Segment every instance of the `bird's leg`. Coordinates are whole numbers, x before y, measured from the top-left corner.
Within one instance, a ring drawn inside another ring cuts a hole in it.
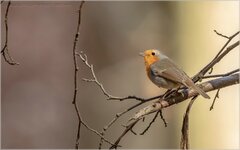
[[[168,89],[163,96],[163,100],[164,99],[170,96],[170,95],[176,91],[176,89]]]
[[[168,89],[165,93],[163,97],[163,99],[170,97],[171,95],[175,93],[180,93],[183,97],[184,95],[184,93],[178,90],[180,90],[184,88],[183,86],[179,86],[179,87],[171,89]]]
[[[180,95],[185,96],[184,93],[184,92],[178,90],[184,89],[186,87],[182,86],[179,86],[176,90],[176,92],[182,94]]]

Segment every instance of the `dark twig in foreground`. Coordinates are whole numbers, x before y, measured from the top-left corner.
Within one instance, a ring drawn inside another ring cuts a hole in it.
[[[78,15],[77,29],[74,40],[73,47],[73,53],[74,69],[74,92],[72,104],[74,105],[75,110],[77,114],[78,120],[77,136],[76,138],[75,149],[77,149],[79,148],[80,138],[81,124],[83,123],[82,120],[78,106],[78,104],[76,100],[77,99],[78,85],[78,80],[77,75],[78,77],[78,71],[79,69],[77,63],[76,52],[76,48],[78,40],[81,22],[81,12],[84,2],[85,1],[82,1],[79,6]]]
[[[194,102],[197,97],[198,96],[194,96],[189,103],[184,116],[182,127],[181,133],[182,133],[180,145],[181,150],[182,149],[189,149],[189,114],[192,106]]]
[[[216,99],[219,98],[219,93],[220,89],[218,89],[213,101],[211,107],[210,106],[210,111],[213,109]]]
[[[5,21],[4,19],[5,23],[5,31],[6,29],[5,34],[5,38],[6,38],[4,46],[1,51],[2,54],[4,59],[8,64],[13,65],[18,65],[20,64],[14,61],[14,60],[9,53],[8,42],[8,15],[11,3],[11,1],[8,1],[7,8],[5,14]],[[3,2],[2,0],[1,3]]]

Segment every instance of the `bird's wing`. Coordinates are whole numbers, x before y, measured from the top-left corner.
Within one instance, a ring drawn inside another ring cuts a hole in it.
[[[196,91],[204,97],[209,99],[210,98],[203,90],[196,86],[190,77],[175,64],[174,63],[174,62],[169,59],[163,59],[159,61],[154,63],[150,66],[152,73],[157,76],[161,76],[161,77],[165,78],[174,82],[177,82],[186,86],[186,87],[194,89]]]
[[[186,74],[186,73],[181,70],[174,62],[169,59],[163,59],[159,61],[154,63],[150,66],[151,70],[155,76],[160,76],[169,80],[183,84],[186,86],[189,83],[187,82],[191,82],[191,80]],[[162,69],[159,69],[160,68]]]

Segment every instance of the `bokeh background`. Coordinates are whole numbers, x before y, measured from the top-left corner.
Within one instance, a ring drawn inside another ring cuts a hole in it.
[[[143,59],[137,54],[145,49],[156,48],[161,50],[181,66],[189,76],[193,76],[213,58],[227,40],[216,35],[213,29],[230,36],[239,30],[239,1],[191,1],[165,2],[161,1],[151,2],[95,2],[87,1],[84,5],[82,12],[82,22],[77,50],[85,52],[88,56],[89,62],[93,64],[97,76],[109,93],[116,96],[137,95],[141,97],[151,97],[164,92],[149,81],[145,73]],[[80,2],[24,2],[16,1],[11,4],[9,15],[9,45],[10,53],[20,65],[16,66],[10,66],[2,59],[1,66],[1,148],[74,148],[77,126],[77,117],[72,103],[73,91],[73,68],[72,49],[77,23],[77,12]],[[205,100],[199,97],[193,106],[190,116],[190,148],[207,149],[237,149],[239,145],[239,86],[235,85],[222,90],[213,110],[209,111],[210,106],[216,91],[209,93],[211,100]],[[119,143],[125,148],[179,148],[182,120],[188,101],[187,101],[166,109],[163,113],[169,123],[166,129],[159,118],[144,136],[136,136],[130,133]],[[108,101],[99,88],[92,83],[87,83],[80,80],[79,85],[78,100],[82,116],[89,126],[99,131],[119,112],[135,103],[134,101]],[[214,67],[213,74],[231,71],[239,67],[239,52],[236,48],[230,53],[218,64]],[[99,137],[82,127],[80,148],[98,148]],[[120,119],[108,132],[106,137],[113,141],[119,136],[124,129],[121,125],[125,123],[141,106]],[[4,13],[6,9],[7,1],[1,5],[1,43],[5,42]],[[80,69],[78,78],[90,78],[91,74],[86,66],[79,60],[78,62]],[[135,129],[136,133],[143,131],[153,116],[148,116],[146,121],[138,124]],[[108,144],[104,144],[104,148],[108,148]]]

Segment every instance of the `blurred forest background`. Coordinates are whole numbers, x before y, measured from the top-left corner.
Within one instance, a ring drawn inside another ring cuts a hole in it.
[[[239,30],[239,1],[193,1],[165,2],[161,1],[149,2],[97,2],[87,1],[84,5],[82,11],[82,22],[80,32],[80,37],[77,50],[85,52],[88,56],[90,63],[94,64],[96,74],[110,94],[117,96],[136,95],[142,97],[152,97],[164,92],[149,81],[145,73],[143,60],[138,54],[145,49],[156,48],[161,50],[181,66],[189,76],[193,76],[213,58],[227,40],[213,33],[214,28],[219,32],[230,36]],[[12,56],[21,65],[11,66],[1,59],[1,144],[3,148],[74,148],[78,120],[72,103],[73,93],[73,68],[72,47],[76,30],[79,2],[27,2],[13,1],[9,11],[9,49]],[[209,149],[237,149],[239,145],[239,86],[237,85],[222,90],[213,110],[209,111],[210,106],[215,95],[216,91],[208,93],[212,99],[208,100],[199,97],[193,106],[190,116],[190,148]],[[188,101],[187,101],[163,110],[166,119],[169,123],[167,129],[159,118],[144,136],[129,134],[119,143],[126,148],[179,148],[181,133],[182,120]],[[84,82],[80,80],[79,85],[78,101],[82,116],[89,126],[99,131],[119,112],[136,102],[130,100],[122,102],[114,101],[107,101],[105,96],[95,84]],[[213,74],[231,71],[239,67],[239,51],[235,49],[214,67]],[[98,148],[99,137],[82,127],[80,148]],[[113,141],[120,135],[124,128],[122,126],[139,108],[132,111],[122,118],[110,129],[106,136]],[[3,2],[1,6],[1,43],[5,42],[4,14],[6,10],[7,2]],[[91,75],[88,68],[79,60],[80,69],[78,78],[87,78]],[[137,133],[145,129],[152,117],[152,114],[143,123],[139,123],[135,129]],[[103,147],[108,148],[107,143]]]

